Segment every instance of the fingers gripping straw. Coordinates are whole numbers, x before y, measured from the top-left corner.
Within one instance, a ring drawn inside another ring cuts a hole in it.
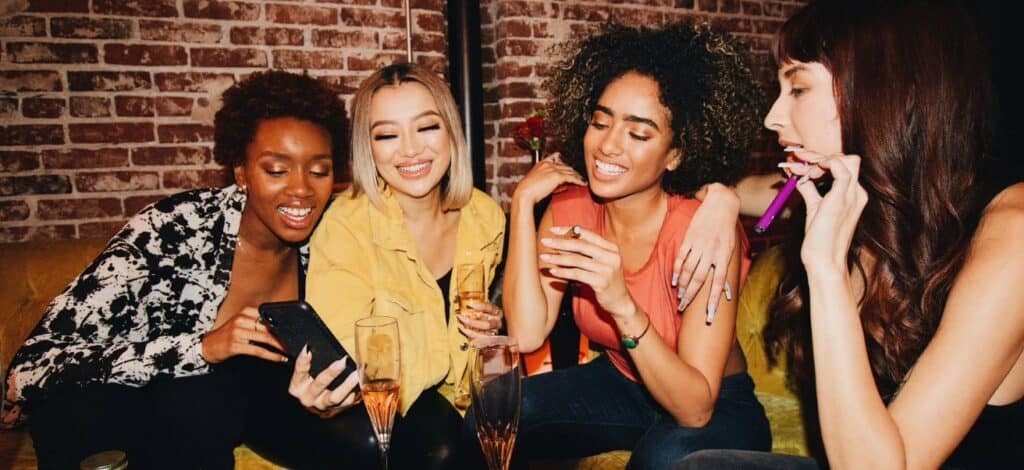
[[[786,203],[798,184],[799,178],[794,175],[788,178],[786,182],[757,223],[754,228],[755,233],[764,233],[782,210]],[[802,147],[791,146],[784,149],[786,152],[801,150]]]

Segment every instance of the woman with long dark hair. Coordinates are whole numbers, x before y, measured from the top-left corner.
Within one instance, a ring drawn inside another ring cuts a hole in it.
[[[995,146],[994,103],[986,53],[961,3],[954,1],[818,1],[801,10],[782,27],[776,49],[781,91],[764,124],[779,135],[780,145],[794,148],[789,171],[802,177],[798,188],[806,207],[804,220],[787,243],[790,253],[773,320],[766,334],[775,350],[789,353],[791,368],[802,386],[813,387],[828,464],[838,468],[935,468],[939,466],[1001,468],[1021,465],[1024,434],[1024,291],[1018,285],[1024,274],[1024,184],[1005,185]],[[695,455],[687,462],[695,468],[712,468],[714,460],[733,468],[741,463],[780,463],[779,459],[719,452]]]

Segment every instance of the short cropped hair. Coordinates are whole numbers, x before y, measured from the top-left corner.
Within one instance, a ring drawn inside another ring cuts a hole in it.
[[[255,73],[226,90],[223,95],[223,107],[215,114],[214,147],[214,160],[221,165],[231,168],[243,165],[246,159],[246,149],[251,142],[260,122],[264,120],[289,117],[314,123],[322,128],[331,136],[332,156],[336,169],[344,163],[347,146],[348,120],[342,103],[337,94],[322,82],[312,77],[276,70],[268,70]]]
[[[473,187],[473,179],[470,156],[466,144],[458,108],[447,85],[433,72],[423,66],[407,63],[400,63],[387,66],[377,71],[366,79],[355,93],[352,103],[353,127],[351,138],[353,185],[353,197],[365,193],[372,203],[379,207],[383,204],[378,186],[378,175],[372,151],[370,132],[370,112],[373,95],[379,90],[388,86],[398,86],[403,83],[417,83],[425,87],[433,98],[448,132],[451,152],[451,162],[447,173],[441,182],[442,208],[446,210],[460,209],[470,201]]]

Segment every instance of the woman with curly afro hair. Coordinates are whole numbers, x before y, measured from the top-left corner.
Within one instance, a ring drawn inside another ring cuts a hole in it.
[[[629,468],[664,469],[694,450],[710,447],[769,450],[771,440],[765,412],[754,396],[744,357],[735,338],[736,303],[727,298],[709,304],[710,284],[680,297],[670,276],[683,236],[701,203],[691,196],[709,182],[732,183],[742,177],[750,140],[758,130],[757,111],[764,101],[741,51],[732,39],[703,25],[677,24],[658,29],[613,26],[570,47],[571,54],[547,85],[555,104],[549,119],[564,142],[563,150],[542,160],[521,180],[512,197],[510,249],[503,295],[509,330],[525,352],[537,349],[551,331],[564,295],[571,295],[575,318],[582,333],[608,353],[588,364],[527,378],[524,382],[521,421],[515,458],[584,456],[616,449],[632,450]],[[728,265],[718,266],[731,286],[740,286],[750,263],[737,245]],[[554,194],[537,228],[533,213],[534,205]],[[742,240],[741,226],[734,229]]]
[[[77,468],[82,458],[100,451],[119,448],[127,453],[133,468],[234,468],[233,448],[242,442],[246,411],[251,408],[263,419],[266,410],[250,402],[262,388],[290,401],[283,347],[259,320],[256,308],[264,302],[300,299],[308,252],[306,242],[331,198],[335,157],[343,154],[347,119],[335,92],[311,77],[270,70],[252,75],[224,92],[224,105],[215,118],[215,157],[234,174],[235,185],[191,190],[157,201],[131,218],[90,266],[57,297],[15,357],[8,378],[11,387],[7,399],[24,408],[41,468]],[[264,368],[281,368],[278,383],[262,380],[257,388],[247,387],[236,366],[249,360]],[[355,386],[355,377],[347,382],[348,392]]]

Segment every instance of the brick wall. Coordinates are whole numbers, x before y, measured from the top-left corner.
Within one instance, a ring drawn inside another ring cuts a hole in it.
[[[212,120],[220,92],[247,74],[265,68],[283,68],[323,77],[348,101],[359,82],[375,67],[404,58],[405,39],[402,0],[290,0],[268,1],[159,0],[11,0],[0,3],[0,241],[107,236],[148,202],[186,188],[226,183],[227,173],[212,162]],[[487,175],[490,194],[506,205],[516,182],[528,168],[528,155],[513,144],[510,131],[532,110],[545,106],[539,87],[552,60],[548,47],[589,31],[603,21],[655,25],[690,17],[708,20],[748,41],[768,90],[775,77],[766,54],[772,33],[804,0],[627,0],[605,1],[481,0]],[[447,68],[444,0],[412,0],[415,60],[443,74]],[[768,143],[753,153],[766,163],[776,156]]]
[[[266,68],[303,70],[326,79],[347,101],[361,80],[378,66],[405,58],[405,20],[400,0],[275,1],[139,0],[10,0],[0,4],[0,241],[46,238],[107,237],[145,204],[171,193],[199,186],[225,184],[228,173],[212,162],[212,122],[219,94],[246,74]],[[415,59],[441,72],[447,70],[444,0],[412,0]]]

